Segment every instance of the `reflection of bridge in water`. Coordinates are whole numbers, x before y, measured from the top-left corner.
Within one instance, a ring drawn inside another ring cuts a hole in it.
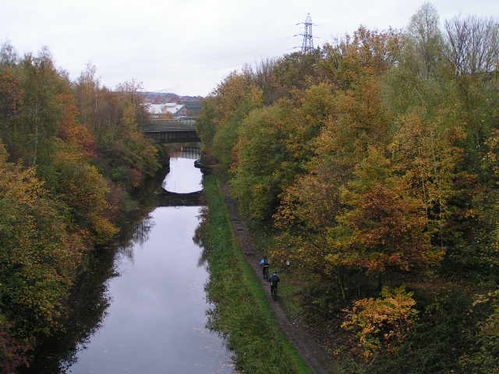
[[[157,206],[164,207],[168,207],[191,206],[201,206],[205,205],[205,204],[202,198],[202,191],[200,191],[189,193],[174,193],[163,190],[157,194],[158,202]]]
[[[196,121],[192,118],[186,118],[184,119],[151,119],[148,124],[145,125],[141,128],[145,135],[153,140],[157,143],[171,143],[194,142],[199,142],[200,140],[196,130]]]
[[[163,188],[156,194],[158,206],[165,207],[196,206],[200,206],[205,205],[202,198],[202,190],[188,193],[180,193],[167,191]],[[198,143],[189,143],[187,144],[176,144],[168,146],[170,158],[179,158],[195,160],[200,158],[200,147]],[[194,167],[194,161],[191,166]]]
[[[192,145],[185,146],[183,145],[179,145],[181,146],[177,149],[170,152],[170,157],[173,158],[183,158],[190,159],[194,160],[199,158],[200,156],[200,149],[198,146]]]

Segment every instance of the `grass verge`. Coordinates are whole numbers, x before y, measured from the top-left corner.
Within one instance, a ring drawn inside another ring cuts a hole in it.
[[[208,296],[215,306],[210,315],[210,325],[227,336],[229,346],[235,353],[236,366],[245,372],[255,374],[263,373],[268,374],[272,373],[279,374],[294,373],[305,374],[312,373],[304,360],[282,331],[269,305],[261,284],[250,265],[246,261],[237,240],[229,218],[229,212],[221,189],[220,182],[215,174],[205,177],[205,193],[208,203],[209,212],[201,229],[201,238],[204,245],[211,275],[207,288]]]

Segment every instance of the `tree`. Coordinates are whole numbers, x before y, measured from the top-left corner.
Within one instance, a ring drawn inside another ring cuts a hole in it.
[[[415,50],[415,60],[419,67],[419,72],[423,78],[428,78],[435,75],[437,66],[442,57],[443,48],[442,47],[442,36],[439,27],[439,17],[437,12],[433,5],[425,2],[412,18],[408,28],[410,39],[413,43]]]
[[[457,75],[484,73],[493,73],[497,68],[499,53],[499,38],[498,23],[492,19],[481,19],[474,16],[470,16],[466,18],[461,18],[457,17],[445,22],[445,26],[447,47],[444,52],[454,68]]]
[[[197,130],[199,134],[203,148],[207,152],[213,152],[213,139],[215,135],[216,131],[215,122],[217,118],[218,112],[215,102],[215,97],[208,97],[203,100],[202,109],[200,114],[196,122]]]
[[[393,171],[390,161],[376,148],[371,148],[368,157],[355,168],[354,177],[341,192],[341,202],[347,206],[345,212],[336,217],[339,225],[330,230],[329,235],[331,254],[327,256],[328,261],[338,265],[358,266],[375,273],[383,271],[391,267],[407,271],[438,263],[444,254],[442,250],[432,246],[427,228],[428,224],[424,203],[411,195],[409,187],[403,178],[396,175]]]
[[[141,97],[138,93],[140,86],[135,82],[126,82],[118,86],[117,90],[113,92],[101,86],[99,81],[95,77],[96,72],[95,67],[89,66],[80,76],[74,88],[81,123],[92,130],[95,137],[96,163],[100,171],[107,177],[131,190],[141,183],[145,175],[152,175],[160,168],[157,159],[157,149],[144,136],[140,129],[140,125],[146,121],[147,114]]]
[[[216,104],[219,110],[220,117],[215,123],[216,131],[213,140],[214,155],[222,164],[227,170],[233,163],[238,161],[234,158],[234,147],[238,140],[238,136],[239,129],[243,120],[251,110],[261,106],[263,101],[261,90],[252,85],[248,76],[242,75],[232,74],[216,89]]]
[[[258,221],[264,221],[270,218],[276,205],[278,195],[289,180],[287,176],[289,163],[285,161],[289,158],[284,142],[287,133],[285,125],[286,111],[289,107],[285,105],[275,105],[267,108],[253,110],[243,122],[241,126],[239,142],[236,147],[238,160],[237,167],[233,169],[234,177],[231,183],[234,193],[241,203],[242,210],[251,218]]]
[[[43,186],[43,182],[36,178],[34,169],[24,169],[19,165],[6,162],[7,154],[2,146],[0,150],[0,212],[0,309],[5,315],[8,321],[14,321],[16,325],[17,335],[29,341],[39,334],[49,334],[58,328],[58,319],[63,311],[63,300],[67,295],[85,246],[80,236],[72,230],[68,219],[59,203],[51,199],[49,193]]]
[[[18,113],[23,103],[23,91],[21,87],[21,83],[12,71],[11,69],[3,67],[0,71],[0,119],[2,122],[2,127],[8,125],[3,121],[6,121]],[[4,129],[3,134],[8,133]]]

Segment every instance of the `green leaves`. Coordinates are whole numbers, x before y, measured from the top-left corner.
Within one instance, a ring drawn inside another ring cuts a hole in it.
[[[53,201],[40,180],[35,177],[32,169],[24,170],[19,166],[1,160],[0,167],[2,177],[0,181],[0,262],[3,268],[0,273],[1,291],[0,309],[12,320],[16,320],[23,329],[21,335],[30,336],[39,333],[48,333],[57,327],[57,319],[62,309],[62,302],[66,296],[73,278],[83,246],[77,237],[70,233],[68,220],[60,214],[60,205]]]
[[[361,27],[351,35],[310,55],[291,54],[253,71],[230,75],[208,100],[200,129],[208,141],[205,146],[231,174],[232,190],[246,216],[268,228],[268,222],[274,223],[271,232],[278,240],[269,245],[274,262],[281,263],[290,258],[305,279],[320,279],[321,286],[343,303],[364,299],[349,315],[349,327],[358,333],[367,326],[377,333],[361,333],[370,358],[383,351],[379,367],[398,367],[405,360],[397,359],[395,346],[402,344],[409,358],[413,342],[422,346],[415,361],[422,364],[418,370],[456,367],[456,357],[445,354],[444,343],[435,341],[429,358],[425,356],[427,335],[419,342],[409,329],[387,344],[393,348],[385,350],[384,332],[373,323],[379,318],[388,324],[391,317],[375,313],[383,309],[394,315],[403,310],[402,325],[412,325],[415,299],[403,290],[374,299],[383,285],[398,286],[405,281],[412,282],[419,296],[444,300],[447,282],[453,283],[465,293],[477,288],[487,288],[497,280],[497,134],[497,84],[491,63],[497,54],[497,22],[472,17],[447,23],[447,38],[440,31],[438,16],[433,6],[425,4],[412,18],[406,32],[377,32]],[[265,95],[264,105],[244,106],[252,83]],[[435,325],[435,339],[443,340],[446,328],[426,313],[424,324]],[[488,365],[489,357],[478,351],[463,358],[471,369],[483,356]],[[316,292],[308,302],[327,305],[327,297]],[[484,346],[492,345],[486,327],[482,338]],[[335,316],[337,306],[332,306],[323,317]],[[393,306],[402,299],[411,304]]]
[[[119,231],[110,220],[114,217],[126,189],[130,190],[141,185],[145,175],[153,175],[158,168],[157,149],[140,133],[139,124],[145,117],[145,111],[137,93],[138,88],[134,83],[122,85],[117,93],[99,86],[91,71],[85,73],[76,85],[71,84],[66,76],[56,70],[47,50],[36,57],[28,54],[21,60],[14,58],[9,48],[2,48],[0,59],[0,363],[0,371],[13,372],[16,366],[28,363],[27,350],[36,346],[37,340],[50,335],[61,328],[60,322],[67,310],[66,300],[77,274],[81,271],[85,253],[93,249],[95,245],[109,242]],[[110,182],[110,175],[120,177]],[[112,196],[114,207],[108,201]]]

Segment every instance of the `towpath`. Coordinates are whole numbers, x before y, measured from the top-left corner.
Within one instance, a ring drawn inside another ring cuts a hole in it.
[[[267,282],[263,279],[260,267],[259,266],[260,254],[256,249],[250,231],[239,213],[237,203],[234,199],[231,198],[229,185],[225,185],[223,189],[224,195],[229,208],[231,221],[239,242],[241,248],[246,258],[247,262],[251,265],[262,284],[271,307],[281,327],[292,343],[306,361],[311,369],[317,374],[339,374],[337,367],[329,355],[300,324],[299,321],[290,320],[279,302],[275,302],[271,299],[270,290]]]

